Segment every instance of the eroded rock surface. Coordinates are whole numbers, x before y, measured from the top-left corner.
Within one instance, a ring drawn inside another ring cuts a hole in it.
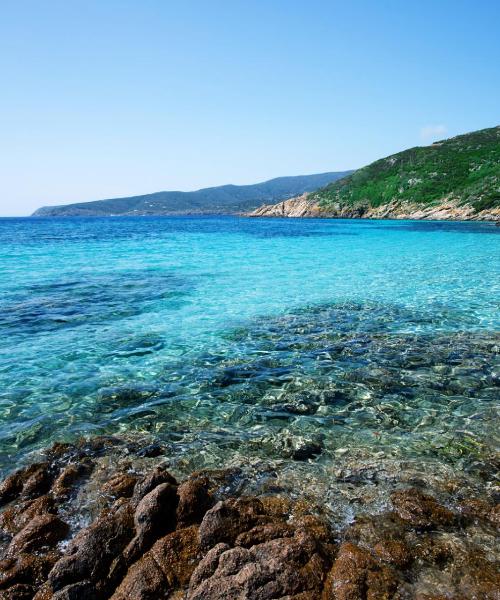
[[[498,507],[489,500],[474,498],[444,504],[417,487],[395,489],[386,510],[376,515],[360,515],[349,525],[334,529],[318,507],[282,496],[247,496],[238,494],[228,484],[236,475],[231,472],[195,473],[180,484],[162,463],[138,453],[140,460],[133,468],[129,449],[117,460],[118,439],[100,438],[74,445],[56,445],[46,453],[47,459],[11,474],[0,486],[4,508],[0,516],[0,600],[150,600],[161,598],[192,600],[349,600],[467,598],[496,599],[499,587],[498,565],[493,554],[473,542],[496,533],[498,524]]]

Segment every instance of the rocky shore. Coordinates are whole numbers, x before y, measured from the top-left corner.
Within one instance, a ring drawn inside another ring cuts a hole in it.
[[[374,515],[358,515],[342,528],[332,526],[321,507],[299,499],[294,501],[279,492],[247,496],[239,469],[197,472],[181,481],[170,472],[168,459],[160,445],[135,443],[118,437],[100,437],[71,444],[56,444],[45,452],[41,460],[11,473],[0,485],[0,600],[73,600],[139,600],[169,598],[192,600],[243,599],[319,600],[394,599],[442,600],[446,598],[496,599],[500,588],[495,542],[500,524],[500,506],[490,499],[450,497],[436,499],[417,486],[395,486],[385,509]]]
[[[500,207],[476,212],[472,206],[458,204],[451,199],[437,204],[423,206],[415,203],[408,203],[396,201],[377,207],[362,204],[356,205],[343,205],[339,204],[333,209],[325,210],[314,200],[314,194],[303,194],[303,195],[275,204],[264,205],[251,212],[244,214],[249,217],[289,217],[346,218],[381,219],[446,220],[459,221],[493,221],[500,222]]]

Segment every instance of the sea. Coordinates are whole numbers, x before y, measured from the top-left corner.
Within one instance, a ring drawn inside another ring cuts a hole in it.
[[[498,418],[500,374],[500,228],[491,223],[304,219],[256,219],[218,217],[0,218],[0,471],[4,474],[30,460],[55,441],[75,441],[83,436],[116,435],[160,445],[174,472],[227,468],[244,474],[255,490],[286,490],[290,495],[323,502],[338,518],[347,519],[363,506],[382,510],[393,485],[419,482],[431,489],[456,486],[476,496],[493,484],[498,468]]]

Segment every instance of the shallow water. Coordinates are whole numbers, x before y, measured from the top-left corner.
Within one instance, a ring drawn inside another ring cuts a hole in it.
[[[384,502],[384,482],[424,480],[437,487],[453,484],[481,494],[493,488],[496,466],[499,367],[500,229],[492,224],[178,217],[174,218],[52,219],[0,219],[0,468],[7,470],[52,441],[99,433],[139,434],[161,439],[167,446],[174,467],[181,472],[203,467],[237,466],[255,473],[256,484],[323,499],[344,516],[359,505],[379,506]]]

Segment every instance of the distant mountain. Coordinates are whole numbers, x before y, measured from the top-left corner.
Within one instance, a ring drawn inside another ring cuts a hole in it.
[[[355,218],[465,219],[500,220],[500,126],[469,133],[435,143],[429,146],[412,148],[374,162],[310,194],[273,205],[261,207],[250,216],[317,216]]]
[[[32,215],[41,217],[60,216],[134,216],[157,215],[214,214],[232,214],[251,210],[264,203],[278,202],[325,186],[347,175],[353,171],[344,171],[300,176],[280,177],[261,183],[250,185],[227,185],[202,189],[190,192],[172,191],[159,192],[145,195],[95,201],[56,206],[47,206],[39,209]]]

